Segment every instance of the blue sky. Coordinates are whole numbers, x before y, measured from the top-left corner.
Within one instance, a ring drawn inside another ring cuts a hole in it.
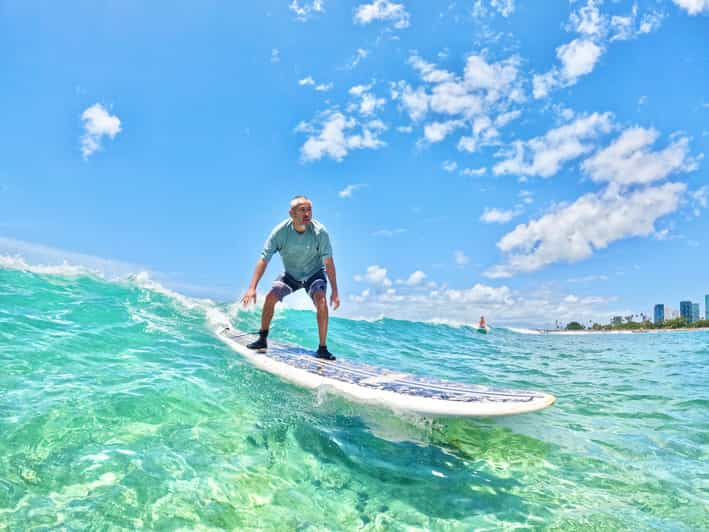
[[[71,262],[124,271],[147,270],[157,279],[188,294],[232,301],[245,289],[265,236],[287,213],[288,199],[302,192],[313,199],[315,216],[330,229],[345,316],[469,321],[484,312],[493,323],[540,325],[571,319],[607,321],[612,313],[649,312],[658,301],[678,309],[680,299],[700,300],[709,289],[706,273],[709,187],[704,153],[709,152],[709,4],[708,0],[624,1],[567,1],[473,0],[452,2],[283,0],[255,2],[75,2],[68,5],[12,1],[0,5],[0,48],[4,56],[0,93],[3,140],[0,152],[0,254],[22,256],[29,262]],[[259,288],[265,291],[281,267],[276,257]]]

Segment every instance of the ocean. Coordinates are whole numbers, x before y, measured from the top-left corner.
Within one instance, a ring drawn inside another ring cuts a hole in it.
[[[332,394],[302,390],[256,369],[218,339],[215,331],[230,322],[243,330],[258,330],[259,314],[232,304],[190,298],[167,289],[143,274],[113,280],[70,266],[30,267],[18,260],[5,259],[0,268],[0,530],[239,529],[284,530],[709,530],[709,332],[562,335],[534,334],[530,330],[495,328],[487,336],[463,326],[382,319],[372,321],[332,318],[328,346],[338,357],[451,380],[553,393],[558,403],[542,412],[501,418],[465,420],[428,419],[349,402]],[[313,312],[278,309],[272,328],[273,339],[314,348],[318,340]]]

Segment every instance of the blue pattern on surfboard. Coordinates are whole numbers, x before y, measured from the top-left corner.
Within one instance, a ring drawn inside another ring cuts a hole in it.
[[[266,353],[259,353],[259,356],[265,356],[293,367],[324,377],[365,387],[419,397],[461,402],[526,403],[544,396],[533,392],[490,388],[486,386],[451,382],[438,379],[427,378],[360,363],[354,363],[341,360],[329,361],[316,358],[312,352],[296,346],[269,342],[269,347]],[[241,333],[234,330],[226,330],[221,333],[228,338],[244,346],[255,339],[258,335]]]

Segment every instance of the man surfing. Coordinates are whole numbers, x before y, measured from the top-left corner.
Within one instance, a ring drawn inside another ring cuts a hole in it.
[[[264,351],[267,347],[267,338],[276,303],[297,290],[304,288],[316,306],[319,337],[319,346],[315,356],[328,360],[336,360],[328,350],[326,344],[329,314],[326,297],[327,285],[326,273],[332,287],[331,291],[330,304],[335,311],[340,305],[335,268],[329,236],[325,227],[312,217],[312,202],[304,196],[296,196],[291,200],[289,213],[290,217],[274,227],[266,241],[260,258],[257,262],[249,287],[241,301],[244,306],[256,302],[256,288],[266,269],[269,261],[275,252],[280,252],[285,271],[276,278],[265,300],[262,311],[259,338],[246,346],[252,350]]]

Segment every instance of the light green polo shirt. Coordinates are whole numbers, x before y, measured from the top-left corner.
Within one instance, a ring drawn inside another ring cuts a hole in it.
[[[292,220],[289,218],[278,224],[271,232],[265,243],[261,256],[268,263],[275,252],[279,252],[286,272],[299,281],[304,281],[322,269],[324,259],[332,256],[332,250],[329,236],[325,227],[314,219],[308,224],[304,233],[299,233],[294,229]]]

